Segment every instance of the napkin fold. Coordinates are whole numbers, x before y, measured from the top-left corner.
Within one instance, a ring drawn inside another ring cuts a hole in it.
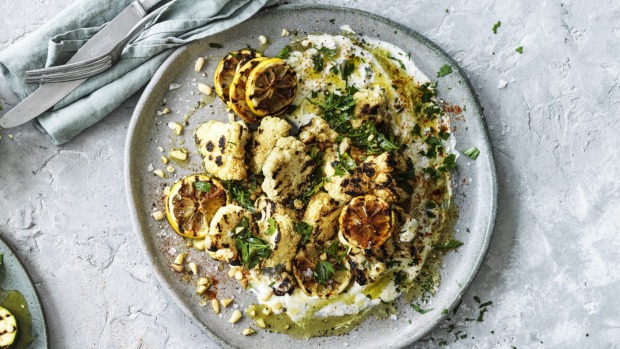
[[[177,47],[231,28],[252,16],[264,6],[277,4],[277,0],[172,0],[166,7],[146,28],[138,38],[124,49],[120,59],[110,70],[90,78],[51,109],[34,120],[35,125],[55,144],[61,144],[70,140],[84,130],[102,119],[148,82],[160,65]],[[25,83],[25,71],[34,69],[62,64],[69,60],[82,45],[132,2],[131,0],[78,0],[49,22],[27,37],[0,52],[0,91],[11,90],[20,101],[37,89],[38,85]]]

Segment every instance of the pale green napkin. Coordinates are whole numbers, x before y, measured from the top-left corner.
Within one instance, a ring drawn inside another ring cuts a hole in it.
[[[273,0],[172,0],[167,7],[130,46],[126,47],[120,60],[111,69],[88,80],[48,111],[35,119],[35,125],[56,144],[65,143],[87,128],[103,118],[148,82],[162,62],[179,46],[223,31],[249,18],[264,6],[278,2]],[[21,41],[0,52],[0,84],[12,91],[21,100],[37,89],[37,85],[24,83],[25,71],[64,63],[94,34],[133,1],[127,0],[78,0],[48,23]]]

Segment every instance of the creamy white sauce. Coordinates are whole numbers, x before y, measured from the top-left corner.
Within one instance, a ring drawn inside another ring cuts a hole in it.
[[[378,83],[380,77],[384,78],[388,76],[371,52],[353,43],[350,38],[340,35],[310,35],[300,43],[307,48],[304,52],[293,51],[285,61],[296,70],[301,81],[293,104],[299,106],[290,119],[299,126],[305,124],[316,116],[312,111],[313,106],[308,102],[313,91],[324,90],[338,92],[333,85],[335,80],[329,78],[331,68],[335,65],[340,65],[353,55],[361,58],[356,70],[349,76],[349,84],[359,89],[365,89]],[[251,291],[256,294],[259,303],[269,306],[276,314],[286,310],[287,315],[295,322],[299,322],[310,313],[317,317],[337,316],[356,313],[382,302],[391,302],[401,295],[403,290],[397,290],[397,286],[392,279],[381,292],[379,297],[371,300],[364,295],[364,291],[373,284],[361,286],[352,280],[346,291],[331,301],[309,296],[297,288],[290,295],[266,297],[271,293],[270,279],[252,270],[250,280],[252,286]],[[418,84],[430,82],[429,78],[419,69],[404,51],[392,44],[367,37],[358,37],[368,45],[385,51],[402,62],[407,73]],[[402,242],[411,242],[418,234],[427,232],[429,228],[421,227],[415,217],[407,220],[398,235]],[[319,74],[314,71],[313,57],[323,48],[332,50],[339,48],[337,56],[325,61],[323,71]],[[393,134],[399,135],[402,130],[410,131],[414,123],[413,111],[405,110],[400,124],[392,123]],[[419,149],[408,149],[405,153],[413,159],[416,169],[429,165],[427,158],[419,156]],[[406,268],[404,270],[412,279],[419,273],[423,262]],[[424,261],[430,249],[431,237],[425,237],[424,248],[418,253]],[[443,143],[447,149],[454,150],[455,140],[453,136]],[[392,100],[389,101],[390,114],[396,112]],[[355,33],[349,26],[342,26],[342,30],[351,33]],[[393,90],[392,86],[381,85]],[[345,86],[336,86],[337,89]]]

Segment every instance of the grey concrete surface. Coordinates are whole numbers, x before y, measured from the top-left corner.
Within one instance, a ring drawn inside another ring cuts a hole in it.
[[[617,348],[620,344],[620,241],[617,237],[620,213],[620,79],[620,3],[610,0],[581,1],[417,0],[383,1],[363,0],[336,0],[320,2],[365,9],[404,24],[429,37],[456,59],[467,72],[485,110],[494,147],[500,190],[497,223],[487,258],[457,312],[414,347],[423,348]],[[53,146],[30,124],[0,132],[0,233],[17,251],[31,272],[46,308],[52,348],[216,348],[202,331],[188,320],[158,285],[135,241],[126,206],[122,172],[125,131],[138,96],[134,96],[103,121],[64,146]],[[0,50],[31,32],[72,2],[69,0],[14,1],[0,0]],[[494,302],[480,323],[478,304],[474,298]],[[491,29],[497,21],[502,21],[495,35]],[[288,1],[292,3],[311,3],[320,1]],[[514,51],[522,45],[523,55]]]

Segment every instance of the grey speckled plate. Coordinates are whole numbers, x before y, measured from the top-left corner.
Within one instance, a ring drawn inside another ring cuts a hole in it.
[[[142,95],[131,121],[126,146],[126,186],[130,209],[138,239],[161,282],[183,310],[222,347],[254,347],[338,348],[347,342],[351,347],[382,348],[403,347],[417,340],[433,328],[443,317],[442,310],[454,307],[474,277],[485,255],[495,219],[497,189],[492,149],[481,109],[467,79],[456,63],[432,42],[408,28],[384,18],[358,10],[326,6],[287,5],[264,10],[253,18],[230,30],[179,49],[159,69]],[[218,62],[227,52],[250,45],[257,48],[259,35],[266,35],[273,43],[266,51],[266,55],[275,55],[291,38],[279,38],[283,27],[293,33],[296,29],[301,36],[311,33],[340,34],[340,25],[348,24],[356,32],[390,42],[410,53],[417,66],[432,79],[443,64],[453,66],[453,73],[441,79],[438,89],[439,98],[464,109],[452,120],[458,150],[476,146],[482,152],[476,161],[463,157],[459,158],[455,178],[454,202],[459,212],[455,237],[466,243],[458,251],[446,254],[441,272],[442,280],[439,290],[427,306],[435,309],[423,315],[402,304],[397,320],[377,320],[371,317],[357,329],[344,336],[297,340],[285,335],[260,331],[253,337],[243,337],[239,332],[254,324],[247,317],[233,327],[227,322],[232,309],[225,309],[221,319],[215,316],[209,305],[200,306],[201,298],[195,294],[195,279],[169,270],[175,253],[188,252],[188,259],[198,263],[201,274],[213,274],[218,283],[211,288],[220,298],[235,297],[235,303],[243,308],[256,300],[224,275],[206,255],[188,247],[163,221],[156,222],[150,215],[154,209],[162,210],[163,187],[192,172],[201,172],[201,165],[192,140],[193,129],[200,123],[210,119],[228,120],[225,107],[218,99],[211,105],[197,111],[190,119],[183,136],[176,138],[166,124],[170,121],[181,121],[185,113],[197,104],[201,97],[195,83],[200,82],[212,85],[212,74]],[[160,161],[159,145],[167,151],[176,145],[181,140],[192,154],[188,165],[176,166],[176,171],[163,180],[151,174],[153,168],[164,168]],[[200,56],[207,56],[206,77],[193,71],[195,59]],[[166,115],[157,115],[164,99],[173,113]],[[220,43],[225,46],[220,49],[210,48],[207,43]],[[169,90],[170,83],[180,84],[181,88]]]
[[[44,311],[35,287],[29,275],[21,262],[12,250],[0,237],[0,253],[4,255],[3,260],[3,265],[0,269],[0,288],[7,290],[16,290],[20,292],[26,300],[32,319],[32,334],[34,339],[29,348],[49,348],[47,329],[45,320]]]

